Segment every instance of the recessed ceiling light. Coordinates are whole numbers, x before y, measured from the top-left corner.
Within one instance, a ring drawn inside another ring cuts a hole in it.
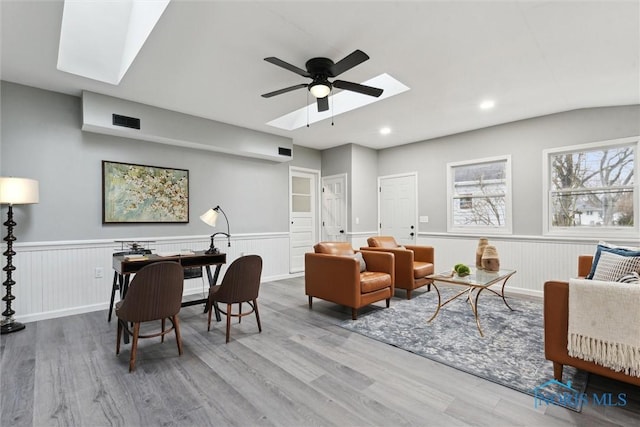
[[[379,132],[383,135],[387,135],[391,133],[391,128],[389,127],[382,127]]]
[[[487,110],[492,109],[495,105],[495,101],[493,100],[484,100],[484,101],[480,103],[479,108],[483,110]]]

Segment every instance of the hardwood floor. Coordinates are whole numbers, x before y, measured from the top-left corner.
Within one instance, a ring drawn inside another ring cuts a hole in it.
[[[630,426],[640,424],[640,388],[591,375],[587,393],[627,393],[626,407],[585,406],[580,414],[555,406],[535,408],[532,397],[345,330],[336,325],[350,316],[350,310],[322,300],[314,300],[314,310],[308,310],[302,277],[262,284],[259,301],[263,332],[259,335],[254,317],[246,317],[241,324],[232,323],[231,343],[225,345],[224,322],[213,324],[210,332],[206,332],[206,316],[199,306],[183,308],[180,314],[184,351],[180,358],[172,334],[161,344],[159,339],[140,340],[136,372],[128,373],[129,345],[125,345],[119,356],[115,355],[116,323],[107,323],[104,311],[27,324],[26,330],[1,337],[1,409],[0,426],[314,426],[586,426]]]

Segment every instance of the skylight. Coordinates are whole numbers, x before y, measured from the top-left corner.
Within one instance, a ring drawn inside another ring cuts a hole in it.
[[[379,98],[344,90],[336,94],[329,97],[329,111],[319,112],[318,113],[314,97],[314,103],[275,119],[267,123],[267,125],[287,130],[293,130],[307,125],[313,123],[374,103],[409,90],[407,86],[385,73],[364,82],[361,84],[380,88],[385,90]]]
[[[65,0],[63,14],[57,66],[59,70],[115,85],[119,84],[167,6],[170,0],[95,0],[91,1],[77,0]]]

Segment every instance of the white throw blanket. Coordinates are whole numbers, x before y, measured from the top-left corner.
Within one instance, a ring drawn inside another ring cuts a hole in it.
[[[569,286],[568,350],[570,356],[593,362],[619,372],[621,371],[628,375],[640,377],[640,284],[635,284],[576,279],[570,279]]]

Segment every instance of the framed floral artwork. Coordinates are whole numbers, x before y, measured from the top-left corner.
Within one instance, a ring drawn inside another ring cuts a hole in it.
[[[115,223],[189,223],[189,174],[188,170],[106,161],[102,161],[102,224]]]

